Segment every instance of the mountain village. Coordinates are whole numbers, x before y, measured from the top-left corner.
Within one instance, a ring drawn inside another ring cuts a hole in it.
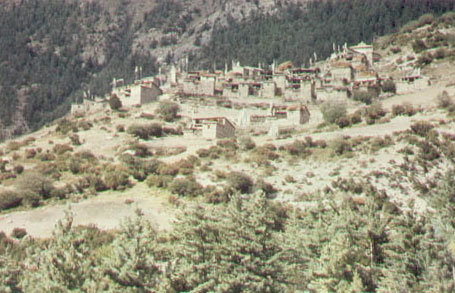
[[[318,111],[317,105],[327,101],[346,103],[355,91],[367,91],[372,88],[379,87],[387,80],[392,80],[396,87],[396,92],[402,94],[418,91],[428,87],[431,83],[429,79],[421,75],[420,69],[404,63],[399,75],[391,76],[376,69],[375,63],[382,57],[375,52],[373,46],[362,42],[357,45],[349,47],[345,43],[342,47],[333,45],[333,52],[328,60],[318,61],[316,52],[313,59],[309,60],[309,67],[296,67],[290,62],[265,66],[261,64],[257,67],[243,66],[238,62],[232,61],[232,65],[225,64],[225,70],[199,71],[188,71],[188,58],[161,70],[157,76],[142,78],[141,68],[136,68],[136,81],[132,84],[125,84],[124,79],[113,79],[111,95],[117,96],[125,107],[135,107],[158,101],[163,94],[174,97],[183,103],[191,97],[209,99],[217,104],[232,108],[232,103],[242,103],[241,108],[237,108],[224,117],[220,117],[215,108],[201,116],[198,102],[194,103],[186,115],[187,123],[184,132],[186,137],[197,135],[210,139],[233,137],[237,128],[259,128],[267,131],[270,136],[278,136],[281,130],[305,124],[312,120],[312,111]],[[71,113],[88,112],[107,109],[109,97],[92,97],[88,92],[81,103],[72,104]],[[263,110],[259,111],[250,110],[252,105],[260,106]]]

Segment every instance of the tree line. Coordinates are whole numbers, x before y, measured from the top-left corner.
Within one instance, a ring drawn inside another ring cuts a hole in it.
[[[58,224],[52,238],[48,240],[38,240],[26,237],[17,242],[0,233],[0,291],[7,292],[48,291],[53,292],[83,291],[162,292],[287,292],[303,291],[344,292],[449,292],[454,290],[455,250],[454,170],[450,169],[441,177],[433,191],[427,195],[430,209],[424,213],[415,213],[412,206],[410,210],[399,209],[385,191],[376,189],[366,182],[362,182],[365,196],[357,196],[351,192],[313,195],[314,202],[303,210],[281,203],[269,200],[261,194],[233,196],[228,203],[219,205],[201,204],[184,210],[177,218],[170,232],[158,231],[137,211],[136,216],[126,219],[118,232],[103,232],[94,227],[73,227],[70,213]]]
[[[397,31],[400,27],[426,13],[438,15],[455,9],[455,2],[448,0],[436,1],[414,0],[410,1],[396,0],[366,1],[362,0],[344,1],[328,0],[330,1],[311,1],[305,7],[298,5],[282,8],[280,12],[272,16],[265,14],[257,13],[242,21],[236,21],[232,17],[229,26],[216,26],[213,31],[211,39],[203,49],[203,54],[192,59],[193,67],[211,68],[215,65],[220,68],[234,60],[239,60],[242,64],[254,66],[260,64],[272,64],[273,60],[280,62],[290,60],[297,66],[309,64],[309,58],[322,60],[328,57],[332,52],[334,43],[341,46],[345,44],[353,45],[363,41],[370,43],[377,37]]]

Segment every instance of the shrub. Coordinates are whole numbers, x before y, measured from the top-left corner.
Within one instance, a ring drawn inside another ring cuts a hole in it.
[[[412,47],[415,53],[419,53],[427,49],[427,47],[424,41],[420,39],[418,39],[413,42],[412,43]]]
[[[16,228],[18,227],[14,228],[11,234],[11,237],[18,239],[20,239],[24,238],[27,234],[26,229],[22,228]]]
[[[153,123],[149,125],[148,125],[147,129],[148,133],[150,136],[161,137],[163,133],[163,130],[161,124],[157,123]]]
[[[15,151],[19,150],[23,145],[24,147],[24,144],[20,142],[16,141],[12,141],[8,143],[7,148],[7,149],[11,151]]]
[[[157,170],[157,173],[160,175],[176,176],[178,174],[179,170],[180,169],[176,166],[164,163],[162,163],[158,166]]]
[[[53,190],[54,190],[54,186],[52,181],[44,176],[40,174],[36,173],[26,173],[19,178],[18,187],[21,192],[29,192],[38,196],[44,199],[50,198]]]
[[[362,121],[361,113],[360,111],[356,111],[356,112],[349,115],[348,116],[349,121],[350,119],[350,124],[354,125],[355,124],[361,123]]]
[[[218,140],[216,144],[219,147],[228,150],[232,150],[234,151],[238,149],[238,147],[237,143],[235,139],[221,139],[223,140]]]
[[[84,178],[87,180],[87,187],[89,187],[96,191],[97,192],[99,192],[107,190],[108,188],[104,182],[100,175],[96,174],[90,174]]]
[[[119,132],[124,132],[125,130],[125,126],[121,124],[120,124],[116,126],[116,130]]]
[[[177,117],[177,115],[180,109],[179,105],[175,103],[168,101],[163,101],[159,103],[159,106],[157,110],[156,109],[156,114],[160,115],[165,121],[170,122],[174,121]]]
[[[82,144],[80,140],[79,135],[75,134],[74,134],[70,136],[69,137],[71,141],[72,145],[77,146],[81,145]]]
[[[256,145],[252,139],[248,136],[241,136],[239,139],[239,144],[241,149],[244,150],[250,150],[256,147]]]
[[[433,58],[437,59],[441,59],[445,58],[445,57],[447,54],[445,49],[441,48],[440,48],[436,50],[432,56],[433,56]]]
[[[142,157],[146,157],[152,154],[149,150],[148,146],[144,144],[137,142],[135,142],[129,146],[129,149],[135,152],[135,156]]]
[[[153,175],[155,174],[148,176],[147,181],[146,179],[146,184],[150,187],[166,188],[169,184],[169,183],[173,181],[173,176],[165,175]]]
[[[122,103],[118,96],[116,94],[112,94],[110,97],[109,101],[109,105],[112,110],[117,110],[121,108],[122,107]]]
[[[392,145],[393,143],[393,141],[391,137],[387,135],[384,138],[380,137],[376,137],[372,140],[370,144],[373,151],[378,151],[379,149],[387,147]]]
[[[416,66],[422,67],[431,63],[432,63],[433,59],[431,55],[432,54],[426,53],[418,57],[416,61]]]
[[[254,187],[255,190],[259,190],[263,192],[267,197],[271,197],[272,195],[277,193],[277,189],[274,188],[272,184],[266,182],[262,179],[258,179],[255,184]]]
[[[340,139],[337,139],[332,142],[332,146],[333,152],[337,155],[341,155],[345,154],[349,152],[352,152],[352,148],[351,144],[347,140],[343,138],[338,138]]]
[[[393,47],[389,50],[393,53],[396,54],[401,52],[402,51],[400,47]]]
[[[434,127],[431,123],[424,121],[419,121],[411,125],[411,128],[412,132],[422,137],[426,137],[429,133]]]
[[[73,148],[67,144],[56,144],[53,148],[53,152],[57,154],[57,155],[61,155],[67,152],[72,152],[73,150]]]
[[[174,128],[172,127],[163,127],[162,132],[167,135],[183,135],[183,131],[182,131],[181,127]]]
[[[107,188],[114,190],[121,190],[128,186],[130,183],[128,177],[129,179],[129,174],[127,168],[126,168],[122,166],[111,166],[109,167],[108,167],[104,174],[104,182]]]
[[[22,174],[24,170],[24,166],[19,164],[20,165],[16,165],[14,168],[14,172],[17,174]]]
[[[340,128],[344,128],[347,127],[351,125],[351,120],[349,119],[350,118],[345,116],[343,117],[338,118],[335,122]]]
[[[85,120],[83,120],[78,123],[78,127],[82,128],[85,131],[89,130],[93,125],[91,125],[93,124]]]
[[[373,93],[368,91],[354,90],[353,95],[353,99],[357,101],[365,103],[365,104],[370,105],[375,97],[378,95],[372,94]]]
[[[193,177],[187,177],[185,178],[181,178],[173,180],[168,186],[169,191],[176,194],[180,196],[196,196],[202,194],[203,188]]]
[[[253,185],[253,181],[250,176],[247,175],[241,172],[239,172],[233,171],[228,174],[227,181],[229,186],[238,191],[242,193],[250,193],[252,190]]]
[[[443,91],[442,93],[438,95],[437,100],[439,109],[440,108],[445,108],[443,109],[449,108],[447,109],[453,108],[454,104],[454,102],[452,98],[449,95],[447,91]]]
[[[382,85],[382,90],[383,92],[387,92],[394,93],[395,94],[397,89],[394,81],[390,79],[387,79]]]
[[[386,111],[383,108],[381,103],[375,103],[375,104],[368,106],[370,107],[365,108],[365,117],[367,118],[367,122],[368,124],[372,124],[377,120],[385,116],[386,115]]]
[[[51,161],[55,160],[56,157],[48,151],[45,153],[43,153],[39,155],[39,159],[42,161]]]
[[[0,193],[0,211],[16,207],[20,205],[22,201],[22,198],[17,192],[13,191],[3,191],[1,192]]]
[[[307,148],[307,144],[303,141],[299,140],[296,140],[290,144],[285,145],[281,147],[280,146],[280,150],[284,150],[288,152],[290,154],[294,156],[300,156],[305,157],[311,154],[311,151]]]
[[[128,133],[136,137],[138,137],[142,139],[147,139],[151,136],[161,137],[162,135],[162,128],[161,124],[157,123],[153,123],[149,125],[142,125],[134,124],[129,127],[128,128],[127,133]]]
[[[347,111],[346,104],[341,102],[336,102],[326,101],[328,102],[324,102],[321,106],[320,109],[323,115],[324,120],[329,123],[335,123],[335,121],[339,118],[346,116]]]
[[[392,115],[395,116],[403,115],[412,116],[416,114],[418,110],[411,105],[413,104],[407,103],[406,102],[400,105],[393,105],[392,108]]]
[[[27,159],[31,159],[35,157],[37,153],[35,149],[26,149],[25,154],[25,158]]]
[[[143,112],[142,114],[141,112],[140,118],[149,119],[147,120],[152,120],[156,117],[152,114]]]
[[[65,118],[60,120],[57,123],[56,131],[61,133],[62,134],[66,135],[69,131],[77,132],[78,130],[77,124],[72,122],[71,120]]]
[[[431,161],[440,158],[441,154],[439,150],[432,144],[428,141],[426,140],[419,143],[419,150],[418,157],[421,159],[425,161]]]

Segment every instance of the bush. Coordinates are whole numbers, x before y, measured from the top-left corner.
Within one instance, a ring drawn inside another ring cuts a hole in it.
[[[267,197],[271,197],[273,195],[277,193],[277,189],[274,188],[272,184],[266,182],[262,179],[258,179],[255,184],[254,189],[262,191]]]
[[[365,117],[367,118],[367,122],[368,124],[372,124],[376,122],[375,121],[385,116],[386,115],[386,111],[383,108],[381,103],[375,103],[375,104],[368,106],[370,107],[365,108]]]
[[[336,120],[342,117],[346,116],[347,111],[346,104],[341,102],[336,102],[326,101],[328,102],[324,102],[321,106],[320,109],[323,115],[324,120],[329,123],[335,123]]]
[[[147,181],[146,179],[146,184],[150,187],[166,188],[173,180],[173,176],[165,175],[153,175],[155,174],[148,176]]]
[[[37,153],[35,149],[31,148],[33,149],[26,149],[25,154],[25,158],[27,159],[31,159],[35,157]]]
[[[438,95],[437,99],[438,105],[439,108],[450,109],[454,107],[454,102],[452,98],[449,95],[447,91],[443,91],[442,93]]]
[[[205,158],[209,156],[210,154],[209,150],[207,149],[198,149],[196,152],[197,155],[201,158]]]
[[[71,120],[65,118],[60,120],[57,123],[56,131],[61,133],[62,134],[66,135],[69,131],[77,132],[78,130],[77,124],[72,122]]]
[[[441,48],[440,48],[436,50],[432,56],[433,56],[433,58],[437,59],[441,59],[445,58],[445,57],[447,54],[445,49]]]
[[[430,53],[425,53],[417,58],[416,62],[416,66],[422,67],[431,63],[432,63],[433,59],[433,58]]]
[[[143,113],[145,112],[141,113],[140,118],[149,119],[147,120],[152,120],[156,117],[154,115],[149,113]]]
[[[429,133],[434,127],[431,123],[424,121],[419,121],[411,125],[411,128],[412,132],[422,137],[427,137],[427,136]]]
[[[76,134],[72,134],[74,135],[70,135],[69,137],[71,141],[72,145],[77,146],[78,146],[82,144],[78,135]]]
[[[52,181],[40,174],[36,173],[26,173],[20,178],[18,183],[18,187],[21,192],[29,192],[40,197],[44,199],[50,198],[53,190],[55,188]]]
[[[426,140],[424,141],[419,143],[419,152],[418,154],[419,158],[425,161],[431,161],[440,158],[441,154],[439,150],[432,144]]]
[[[125,130],[125,126],[121,124],[120,124],[116,126],[116,130],[119,132],[124,132]]]
[[[402,51],[400,47],[393,47],[389,50],[393,53],[396,54],[401,52]]]
[[[14,228],[11,234],[11,237],[18,239],[20,239],[24,238],[27,234],[26,230],[23,228],[16,228],[18,227]]]
[[[280,146],[280,150],[284,150],[288,152],[290,154],[294,156],[300,156],[305,157],[311,154],[311,151],[308,149],[307,144],[306,142],[300,140],[296,140],[290,144],[285,145],[281,147]]]
[[[187,177],[185,178],[181,178],[173,180],[168,186],[169,191],[176,194],[180,196],[196,196],[202,194],[203,188],[193,177]]]
[[[177,115],[180,109],[179,105],[175,103],[168,101],[163,101],[159,103],[159,106],[157,110],[156,109],[156,114],[160,115],[165,121],[170,122],[174,121],[177,117]]]
[[[112,94],[110,97],[109,101],[109,105],[112,110],[117,110],[121,108],[122,107],[122,103],[118,96],[116,94]]]
[[[14,168],[14,172],[17,174],[22,174],[24,170],[24,166],[22,165],[16,165]]]
[[[340,139],[337,139],[332,142],[332,146],[333,152],[337,155],[341,155],[345,154],[349,152],[352,152],[352,148],[351,144],[347,140],[343,138],[338,138]]]
[[[53,147],[53,152],[57,154],[57,155],[61,155],[67,152],[72,152],[73,150],[73,148],[67,144],[58,144]]]
[[[354,125],[355,124],[361,123],[362,122],[361,113],[358,111],[357,111],[354,113],[349,115],[348,118],[350,120],[350,124]]]
[[[390,79],[387,79],[382,85],[382,90],[383,92],[387,92],[394,93],[395,94],[397,89],[394,81]]]
[[[233,171],[228,174],[227,181],[229,186],[238,191],[242,193],[250,193],[252,190],[253,185],[253,181],[250,176],[247,175],[241,172],[239,172]]]
[[[163,130],[161,124],[157,123],[153,123],[149,125],[148,124],[147,131],[148,129],[148,134],[151,136],[157,137],[161,137],[163,133]]]
[[[239,144],[241,149],[244,150],[250,150],[256,147],[256,145],[252,139],[248,136],[243,136],[239,138]]]
[[[417,109],[415,109],[410,103],[406,103],[406,102],[400,105],[393,105],[392,108],[392,115],[395,116],[403,115],[412,116],[416,114],[417,113]]]
[[[157,123],[153,123],[149,125],[142,125],[134,124],[129,127],[128,128],[127,133],[128,133],[136,137],[138,137],[142,139],[147,139],[151,136],[160,137],[162,136],[162,128],[161,124]]]
[[[353,95],[353,99],[357,101],[362,102],[368,105],[369,105],[372,103],[373,99],[375,96],[370,92],[358,90],[354,90]]]
[[[415,53],[419,53],[427,49],[427,47],[424,41],[420,39],[418,39],[413,42],[412,43],[412,47]]]
[[[335,123],[337,125],[341,128],[347,127],[351,125],[351,119],[350,121],[349,117],[343,116],[345,117],[341,117],[336,120]]]
[[[16,207],[20,205],[22,201],[22,198],[17,192],[13,191],[2,191],[4,192],[0,192],[0,211]]]
[[[114,190],[121,190],[125,188],[130,185],[129,178],[129,174],[128,169],[122,166],[111,166],[109,167],[108,167],[104,174],[104,182],[107,188]]]

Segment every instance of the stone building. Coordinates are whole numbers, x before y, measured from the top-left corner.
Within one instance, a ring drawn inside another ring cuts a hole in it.
[[[157,101],[159,95],[163,93],[160,87],[153,82],[144,83],[140,82],[140,83],[130,86],[119,88],[115,88],[112,93],[117,95],[121,101],[123,106],[131,107],[138,106]]]
[[[351,55],[353,59],[357,57],[359,61],[361,61],[361,56],[365,56],[366,58],[366,63],[368,67],[369,67],[373,66],[374,58],[373,60],[374,49],[372,45],[368,45],[361,41],[358,45],[349,47],[348,51],[348,55]]]
[[[109,105],[108,100],[99,98],[94,98],[96,99],[85,99],[80,103],[73,103],[71,106],[71,113],[72,115],[81,113],[95,112],[101,110],[107,109]]]
[[[265,81],[262,83],[262,87],[260,91],[260,96],[264,98],[274,98],[276,94],[277,89],[276,84],[274,81]]]
[[[191,127],[190,128],[191,133],[195,135],[199,135],[207,139],[214,139],[235,137],[235,126],[225,117],[209,117],[205,118],[193,118]]]
[[[184,94],[188,95],[209,96],[215,96],[216,76],[212,75],[205,74],[203,75],[198,72],[197,73],[193,73],[189,75],[184,79],[183,84],[183,90]]]
[[[349,62],[332,62],[330,70],[331,75],[333,84],[346,84],[351,83],[351,82],[354,78],[354,72],[353,68]]]

